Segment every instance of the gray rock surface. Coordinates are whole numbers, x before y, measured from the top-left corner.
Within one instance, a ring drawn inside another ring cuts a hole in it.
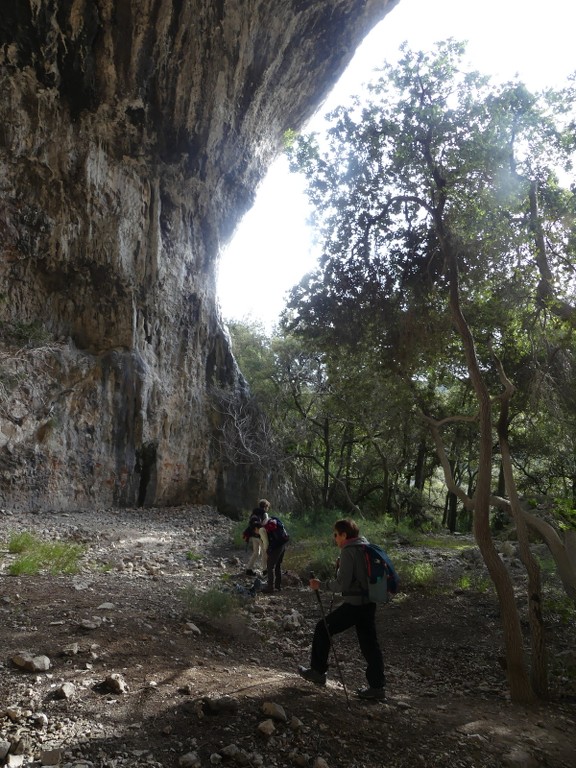
[[[259,471],[225,462],[219,442],[225,417],[218,405],[223,391],[233,404],[246,398],[246,386],[235,365],[215,297],[217,257],[251,203],[269,162],[281,149],[283,132],[300,127],[330,88],[367,31],[395,4],[394,0],[287,0],[279,4],[263,0],[192,0],[180,4],[167,0],[39,0],[32,2],[5,3],[0,16],[0,199],[0,503],[13,509],[38,510],[144,505],[213,504],[229,514],[251,506],[261,486]]]

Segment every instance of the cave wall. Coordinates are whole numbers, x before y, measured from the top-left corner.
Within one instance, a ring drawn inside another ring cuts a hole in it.
[[[392,8],[393,0],[11,0],[0,16],[0,505],[16,509],[91,509],[98,506],[210,503],[231,514],[250,507],[271,481],[254,468],[226,463],[218,444],[222,417],[214,400],[215,388],[245,398],[246,386],[236,367],[217,306],[215,274],[220,251],[253,201],[257,185],[280,148],[284,130],[301,126],[329,90],[370,28]]]

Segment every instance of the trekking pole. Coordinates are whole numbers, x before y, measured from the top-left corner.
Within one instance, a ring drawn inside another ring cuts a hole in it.
[[[318,588],[314,590],[317,599],[325,629],[328,637],[334,660],[341,683],[343,687],[348,708],[351,708],[350,700],[337,654],[334,642],[329,629],[321,597]],[[310,578],[314,580],[315,576],[311,571]]]

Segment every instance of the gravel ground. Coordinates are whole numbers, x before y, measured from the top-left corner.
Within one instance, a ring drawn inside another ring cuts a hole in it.
[[[292,543],[286,557],[285,589],[272,596],[249,594],[253,579],[244,574],[245,551],[232,544],[233,522],[207,507],[170,509],[106,510],[19,516],[0,511],[0,683],[0,765],[21,766],[58,765],[77,768],[213,766],[348,768],[470,767],[573,768],[576,751],[576,711],[574,625],[557,617],[547,626],[552,662],[552,696],[550,702],[530,708],[512,707],[507,696],[497,604],[490,594],[459,590],[401,593],[390,606],[379,609],[378,627],[386,661],[388,701],[372,705],[354,699],[353,690],[364,683],[363,664],[353,632],[338,637],[336,646],[345,688],[333,668],[326,689],[309,685],[294,674],[298,663],[307,663],[312,629],[319,616],[315,598],[291,568]],[[72,575],[9,576],[8,569],[15,557],[6,551],[10,535],[27,530],[47,539],[77,542],[86,548],[79,574]],[[237,594],[242,605],[232,618],[205,620],[191,612],[187,592],[216,588]],[[452,552],[405,550],[403,557],[431,560],[453,574],[479,567]]]

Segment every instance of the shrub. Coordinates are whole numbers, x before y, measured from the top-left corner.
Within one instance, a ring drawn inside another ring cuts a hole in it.
[[[34,548],[37,545],[38,541],[31,533],[26,531],[12,535],[8,544],[8,551],[12,554],[19,554]]]
[[[488,577],[475,572],[467,573],[460,576],[456,584],[457,588],[466,591],[474,591],[484,593],[489,592],[493,584]]]
[[[9,574],[14,575],[33,575],[43,571],[47,571],[52,574],[72,574],[77,572],[79,568],[79,561],[84,552],[84,548],[77,544],[62,542],[49,542],[39,539],[29,532],[25,531],[11,536],[8,545],[8,552],[20,555],[9,567]]]
[[[196,616],[207,619],[219,619],[228,616],[237,612],[239,608],[239,598],[235,595],[231,593],[213,588],[206,591],[199,591],[191,587],[183,590],[182,596],[185,608],[184,609],[185,616]]]
[[[322,581],[334,578],[336,561],[340,551],[334,546],[332,534],[334,522],[339,519],[353,516],[338,510],[317,510],[301,514],[297,517],[292,517],[286,522],[290,535],[290,543],[287,549],[283,567],[296,572],[306,584],[311,572]],[[389,518],[371,520],[356,518],[362,533],[367,538],[386,547],[386,539],[396,524]]]
[[[334,548],[312,541],[300,543],[296,545],[289,545],[284,562],[284,567],[297,573],[306,584],[312,572],[319,579],[324,580],[334,577],[335,567],[335,563],[337,556],[337,552]]]
[[[437,576],[435,568],[431,563],[405,561],[401,558],[394,558],[394,563],[401,580],[401,589],[403,590],[410,587],[415,588],[429,588],[435,586],[437,582]]]

